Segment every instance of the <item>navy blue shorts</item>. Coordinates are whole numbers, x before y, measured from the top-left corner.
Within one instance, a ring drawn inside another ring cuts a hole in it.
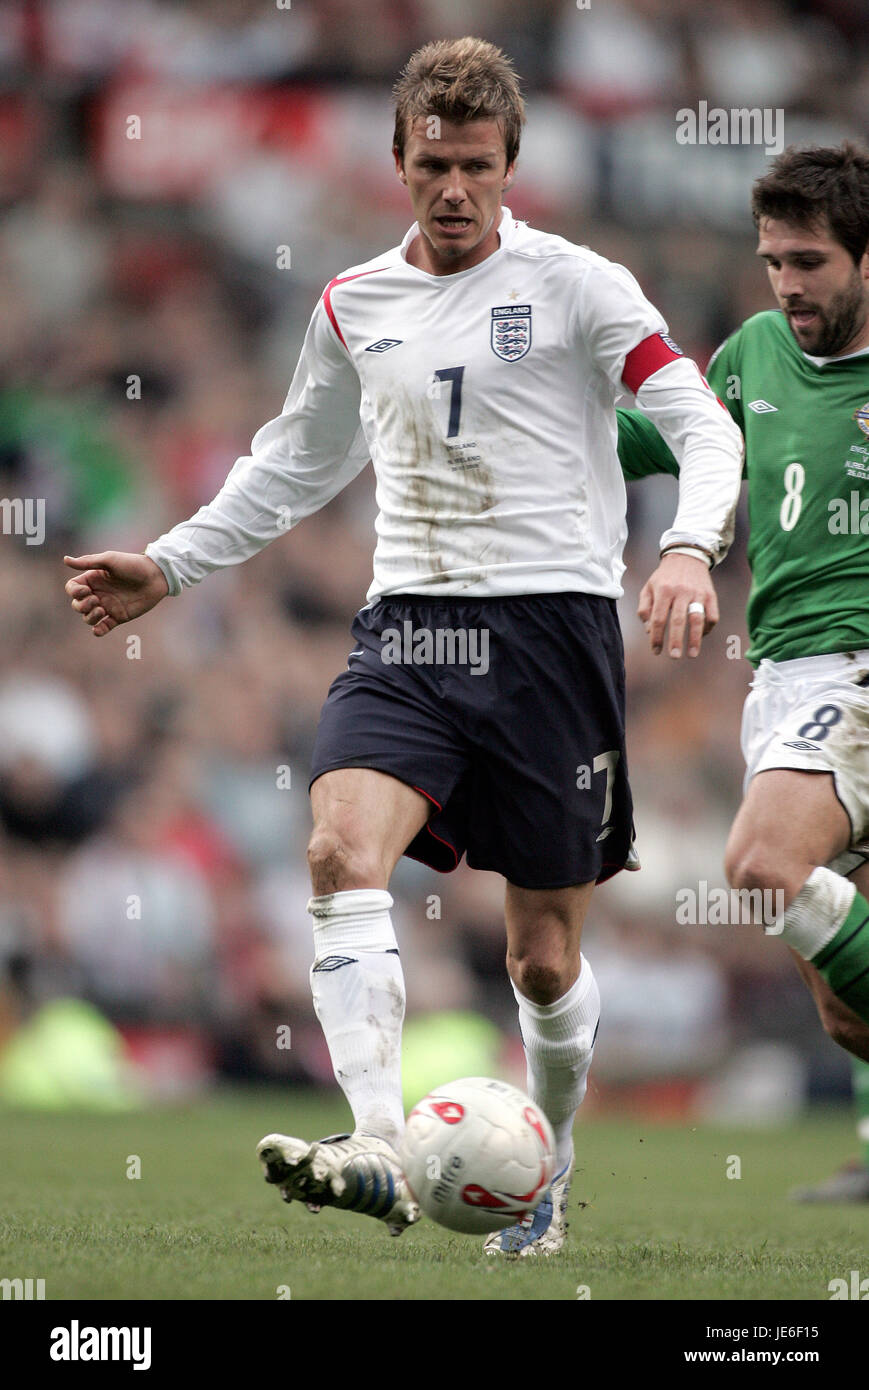
[[[328,693],[316,735],[310,782],[335,769],[363,766],[388,774],[418,790],[432,802],[432,816],[404,853],[440,871],[454,870],[465,853],[470,867],[497,871],[514,885],[530,889],[557,888],[606,879],[624,866],[632,843],[632,803],[627,774],[624,728],[624,659],[615,600],[576,592],[493,598],[454,597],[431,602],[419,594],[391,597],[359,612],[350,629],[358,645]]]

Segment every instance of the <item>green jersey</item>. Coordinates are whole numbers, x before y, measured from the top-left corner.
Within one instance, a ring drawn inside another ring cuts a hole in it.
[[[782,312],[768,310],[749,318],[712,357],[706,377],[745,435],[750,531],[748,557],[753,576],[746,617],[751,645],[746,657],[756,666],[762,659],[781,660],[869,648],[869,352],[816,365],[799,349]],[[678,473],[678,463],[653,425],[638,411],[619,411],[619,450],[623,472],[629,480],[657,472]]]

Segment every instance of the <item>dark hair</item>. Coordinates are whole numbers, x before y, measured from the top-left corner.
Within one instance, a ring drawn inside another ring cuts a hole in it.
[[[853,142],[845,141],[838,147],[789,147],[774,160],[768,172],[753,184],[751,207],[755,226],[764,218],[780,220],[815,229],[825,223],[858,265],[869,244],[869,151]]]
[[[413,54],[394,86],[396,113],[393,147],[403,157],[406,136],[414,118],[434,115],[449,121],[497,119],[503,131],[508,165],[515,160],[519,148],[521,128],[525,117],[519,82],[510,59],[492,44],[477,38],[466,37],[459,39],[430,42]]]

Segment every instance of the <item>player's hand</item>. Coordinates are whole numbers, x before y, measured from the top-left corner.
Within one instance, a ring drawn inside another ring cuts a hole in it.
[[[672,658],[681,658],[686,642],[688,657],[698,656],[702,639],[718,621],[720,612],[707,561],[680,554],[665,554],[656,570],[645,585],[640,595],[638,614],[649,634],[653,653],[660,654],[664,643],[665,633],[669,622],[668,650]],[[688,612],[688,606],[701,603],[704,612]]]
[[[168,583],[160,567],[146,555],[112,551],[77,557],[64,556],[64,564],[81,572],[67,582],[65,589],[72,601],[72,606],[93,630],[95,636],[103,636],[120,624],[136,619],[151,609],[168,594]]]

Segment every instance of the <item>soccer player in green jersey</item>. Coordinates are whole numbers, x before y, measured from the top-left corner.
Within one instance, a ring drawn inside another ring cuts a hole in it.
[[[745,795],[727,843],[726,872],[733,888],[781,890],[785,907],[782,936],[791,948],[829,1034],[856,1056],[869,1060],[869,197],[869,153],[848,142],[837,148],[787,149],[753,187],[752,210],[778,309],[756,314],[727,339],[708,365],[708,380],[745,434],[750,525],[749,560],[754,576],[746,614],[751,642],[748,659],[757,668],[743,716],[742,744],[747,766]],[[626,477],[678,471],[672,455],[652,424],[636,412],[619,412],[619,452]],[[655,634],[655,611],[644,589],[639,612]]]

